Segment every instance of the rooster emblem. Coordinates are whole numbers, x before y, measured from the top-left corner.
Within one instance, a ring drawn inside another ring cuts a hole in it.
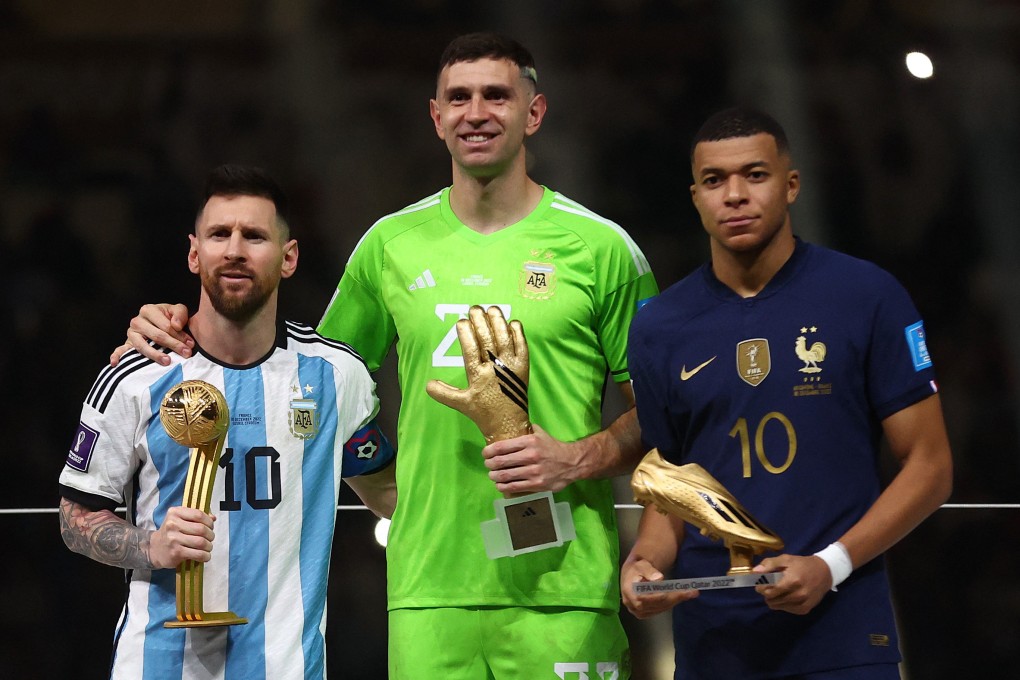
[[[798,358],[804,362],[804,366],[798,370],[805,373],[819,373],[822,369],[816,364],[825,360],[826,352],[826,346],[821,342],[814,342],[809,349],[807,348],[805,335],[797,336],[795,347],[795,351]]]

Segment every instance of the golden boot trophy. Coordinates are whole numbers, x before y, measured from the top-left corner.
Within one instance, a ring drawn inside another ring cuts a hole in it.
[[[168,391],[161,402],[160,419],[169,436],[182,445],[190,448],[190,462],[186,480],[182,505],[209,513],[215,475],[229,424],[229,410],[224,396],[214,385],[198,380],[189,380],[178,384]],[[176,569],[177,620],[164,623],[166,628],[217,626],[247,624],[248,620],[230,612],[205,612],[203,605],[203,587],[204,563],[186,559]]]
[[[725,487],[701,466],[693,463],[677,466],[665,461],[656,449],[651,449],[632,475],[631,486],[636,502],[646,506],[652,504],[659,513],[673,515],[698,528],[701,534],[713,540],[721,540],[730,552],[730,568],[726,578],[685,579],[657,583],[635,583],[635,591],[641,592],[750,586],[778,582],[779,574],[753,574],[753,557],[768,550],[781,550],[784,544],[779,536],[756,520]]]
[[[507,322],[498,306],[491,306],[486,310],[476,305],[469,309],[468,318],[459,320],[456,325],[469,386],[462,390],[437,380],[430,380],[426,386],[427,393],[437,401],[466,415],[478,426],[487,443],[512,438],[533,432],[528,412],[529,353],[522,325],[516,320]],[[555,502],[550,491],[501,498],[494,502],[497,518],[482,523],[482,532],[487,554],[492,559],[559,546],[576,537],[569,504]]]

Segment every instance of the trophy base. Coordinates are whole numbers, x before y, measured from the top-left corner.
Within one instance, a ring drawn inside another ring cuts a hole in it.
[[[632,591],[638,595],[652,595],[662,593],[679,591],[723,589],[753,587],[761,585],[774,585],[782,579],[782,573],[773,572],[771,573],[756,573],[708,577],[678,579],[659,581],[637,582],[632,584]]]
[[[755,549],[751,546],[730,543],[727,547],[729,548],[731,568],[727,571],[727,576],[752,573],[753,567],[752,561],[755,554]]]
[[[181,619],[170,621],[164,623],[164,628],[188,628],[211,627],[238,625],[243,625],[248,623],[248,619],[237,615],[229,611],[227,612],[209,612],[196,615],[202,617],[191,620],[181,620]]]

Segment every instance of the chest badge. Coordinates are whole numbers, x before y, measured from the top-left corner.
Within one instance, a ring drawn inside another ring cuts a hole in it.
[[[290,404],[289,424],[292,435],[303,440],[314,438],[318,434],[319,416],[316,400],[307,399],[291,399]]]
[[[533,251],[532,256],[538,259],[524,262],[519,277],[519,289],[522,297],[539,300],[551,298],[555,291],[557,282],[555,265],[551,261],[554,256],[552,252]]]
[[[795,352],[798,358],[805,363],[802,368],[798,368],[799,372],[811,374],[814,373],[820,373],[823,369],[817,365],[825,360],[827,350],[826,346],[823,342],[815,341],[808,348],[806,338],[803,334],[797,337],[795,344]]]
[[[739,377],[751,386],[757,386],[767,377],[771,369],[771,358],[768,340],[763,338],[745,340],[737,344],[736,351],[736,366]]]

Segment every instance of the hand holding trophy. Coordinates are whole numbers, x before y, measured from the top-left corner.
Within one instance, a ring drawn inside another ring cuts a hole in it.
[[[702,534],[713,540],[722,540],[730,552],[730,568],[725,576],[634,583],[636,593],[665,592],[679,590],[742,587],[778,582],[779,574],[756,574],[752,572],[752,557],[767,550],[781,550],[784,544],[780,537],[752,517],[730,492],[708,472],[697,464],[674,465],[663,459],[657,449],[651,449],[633,473],[631,485],[636,502],[646,506],[652,504],[661,514],[671,514],[698,528]]]
[[[468,383],[467,389],[461,390],[438,380],[430,380],[426,386],[427,393],[437,401],[466,415],[478,426],[487,443],[531,434],[532,428],[528,413],[529,353],[522,325],[516,320],[507,322],[498,306],[491,306],[486,310],[476,305],[469,309],[468,318],[459,320],[456,327],[461,346]],[[496,519],[482,522],[481,530],[489,559],[521,554],[558,546],[576,537],[569,504],[555,502],[551,492],[547,491],[494,500]]]
[[[211,384],[198,380],[189,380],[172,387],[163,398],[160,408],[160,419],[169,436],[180,444],[191,448],[189,468],[185,484],[183,505],[209,513],[215,475],[229,424],[229,410],[223,394]],[[203,606],[203,587],[204,563],[186,559],[176,569],[177,620],[164,623],[166,628],[216,626],[246,624],[248,620],[230,612],[205,612]]]

